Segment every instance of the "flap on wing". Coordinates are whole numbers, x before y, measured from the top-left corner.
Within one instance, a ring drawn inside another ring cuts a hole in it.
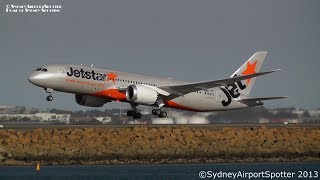
[[[279,69],[275,70],[265,72],[261,72],[243,76],[237,76],[225,79],[216,80],[212,81],[207,81],[191,83],[186,84],[174,85],[165,86],[157,87],[171,94],[183,95],[186,94],[200,90],[204,90],[216,87],[222,86],[226,86],[233,83],[247,79],[271,73],[277,71],[281,70]]]

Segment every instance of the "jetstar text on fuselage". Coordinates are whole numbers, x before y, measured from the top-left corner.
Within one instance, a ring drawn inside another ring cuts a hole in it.
[[[220,88],[226,96],[227,97],[227,101],[224,100],[222,101],[221,102],[223,106],[229,106],[227,105],[231,104],[232,98],[237,98],[241,95],[240,94],[238,87],[241,89],[239,90],[243,90],[248,86],[244,85],[241,81],[237,81],[239,82],[229,84],[226,86],[221,86]],[[239,76],[236,74],[233,77]],[[238,85],[238,86],[236,85],[237,83]]]
[[[70,72],[67,71],[66,74],[71,77],[73,76],[79,78],[87,79],[91,79],[99,81],[104,81],[106,76],[105,74],[98,73],[93,70],[91,71],[86,71],[82,69],[78,70],[79,69],[73,69],[71,66],[70,68]]]

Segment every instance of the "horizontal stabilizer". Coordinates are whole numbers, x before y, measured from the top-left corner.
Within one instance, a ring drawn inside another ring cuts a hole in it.
[[[286,96],[282,96],[278,97],[269,97],[255,98],[251,98],[238,100],[241,102],[247,102],[260,101],[271,100],[278,99],[289,98]]]

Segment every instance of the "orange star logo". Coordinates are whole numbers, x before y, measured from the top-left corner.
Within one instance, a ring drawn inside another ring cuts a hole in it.
[[[256,73],[255,69],[257,64],[257,59],[254,63],[250,64],[249,60],[247,63],[247,67],[242,73],[242,75],[250,75]],[[247,79],[247,85],[249,85],[251,78],[249,79]]]
[[[114,84],[118,75],[112,72],[111,72],[107,74],[107,81],[112,80]]]

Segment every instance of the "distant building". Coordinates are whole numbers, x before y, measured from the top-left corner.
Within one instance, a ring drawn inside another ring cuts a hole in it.
[[[64,114],[48,113],[36,113],[35,116],[39,118],[41,119],[39,120],[46,121],[57,121],[62,122],[68,124],[70,123],[70,114]]]
[[[107,116],[106,117],[100,116],[98,117],[94,117],[95,119],[103,123],[103,124],[107,124],[111,122],[111,117]]]
[[[70,114],[64,114],[46,113],[38,113],[34,114],[0,114],[1,121],[2,120],[7,121],[14,118],[18,121],[24,118],[28,118],[31,120],[37,120],[41,122],[48,121],[58,121],[64,123],[69,124],[70,120]]]
[[[316,110],[309,110],[309,112],[312,117],[316,117],[320,118],[320,110],[318,109]]]

